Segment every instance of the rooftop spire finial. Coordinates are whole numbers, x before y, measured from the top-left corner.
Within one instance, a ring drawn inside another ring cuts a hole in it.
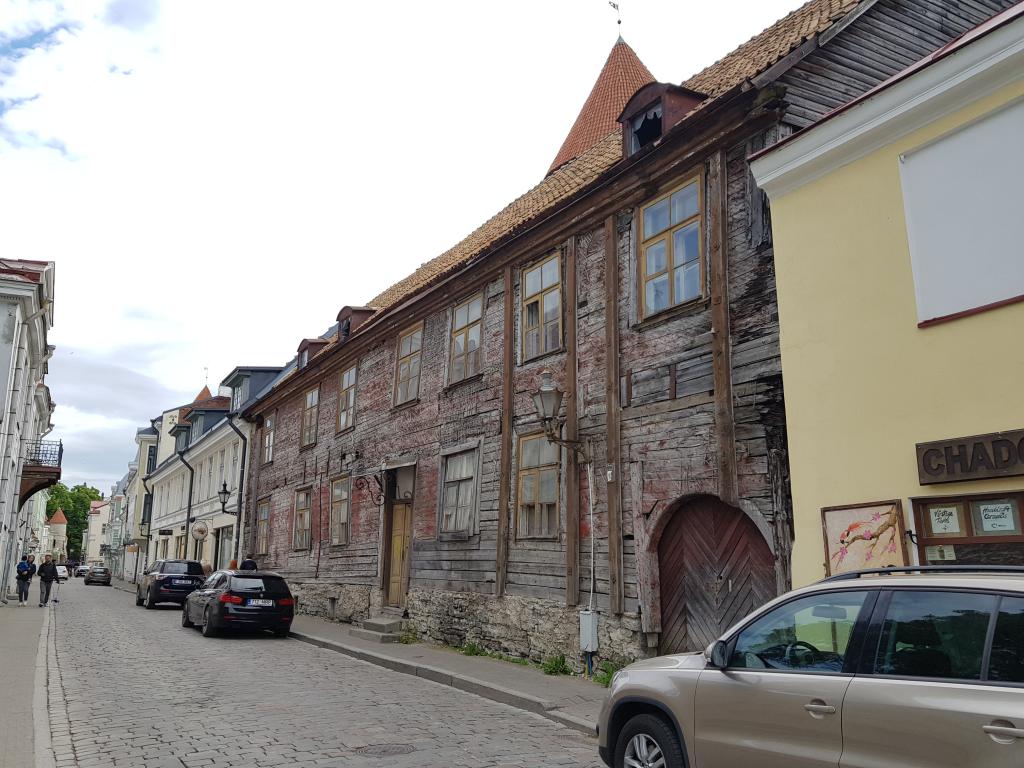
[[[621,35],[621,26],[622,22],[621,17],[621,12],[618,3],[609,0],[608,4],[616,11],[617,17],[617,23],[619,31],[618,42],[624,42],[624,41]]]

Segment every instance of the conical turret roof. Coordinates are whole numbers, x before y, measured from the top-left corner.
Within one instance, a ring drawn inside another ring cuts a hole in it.
[[[58,508],[50,518],[47,522],[51,525],[58,525],[62,524],[66,525],[68,521],[62,509]]]
[[[567,162],[587,151],[618,127],[617,119],[628,101],[641,87],[655,80],[651,73],[628,44],[620,36],[612,49],[584,105],[549,169],[549,174]]]

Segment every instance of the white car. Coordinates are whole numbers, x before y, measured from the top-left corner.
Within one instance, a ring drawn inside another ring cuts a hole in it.
[[[58,580],[63,581],[67,580],[69,577],[69,573],[68,569],[65,565],[59,564],[56,567],[58,576]]]

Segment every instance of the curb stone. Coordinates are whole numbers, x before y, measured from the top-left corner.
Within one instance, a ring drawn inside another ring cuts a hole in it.
[[[434,667],[417,664],[356,648],[331,640],[292,630],[290,634],[291,638],[325,649],[341,653],[401,673],[420,677],[495,701],[537,714],[559,724],[591,737],[595,736],[596,724],[583,718],[559,711],[553,702],[477,679]]]

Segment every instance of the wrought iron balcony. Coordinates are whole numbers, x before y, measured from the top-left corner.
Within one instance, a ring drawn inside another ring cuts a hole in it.
[[[61,467],[63,448],[61,441],[34,440],[26,443],[26,457],[25,461],[27,465],[46,467]]]

